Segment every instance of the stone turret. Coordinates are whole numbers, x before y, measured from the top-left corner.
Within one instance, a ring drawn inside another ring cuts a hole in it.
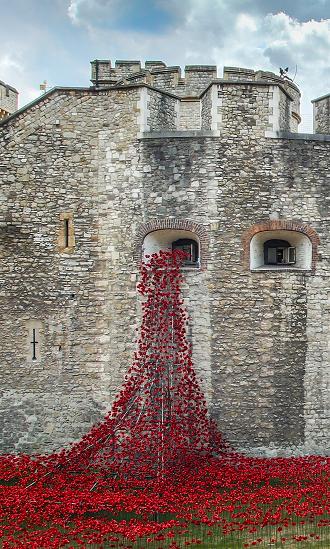
[[[14,112],[18,109],[18,91],[14,88],[8,85],[1,81],[0,82],[0,120],[8,116]]]
[[[314,133],[319,134],[330,134],[330,94],[326,94],[328,95],[323,96],[312,101],[313,105],[313,127]]]
[[[239,81],[263,82],[272,83],[277,87],[272,90],[273,96],[273,123],[274,129],[297,132],[299,123],[301,122],[300,111],[300,93],[299,89],[292,80],[276,75],[272,72],[260,70],[256,71],[249,69],[234,67],[224,67],[224,80]]]

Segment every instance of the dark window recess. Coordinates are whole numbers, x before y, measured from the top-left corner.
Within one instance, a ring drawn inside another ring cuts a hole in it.
[[[273,239],[265,242],[264,245],[264,261],[265,265],[287,265],[296,263],[296,248],[291,246],[289,242],[282,240]]]
[[[183,265],[188,266],[198,267],[199,265],[198,243],[191,239],[178,239],[172,243],[172,250],[178,250],[178,249],[183,251],[187,254],[187,258],[184,260]]]
[[[69,219],[64,219],[64,244],[67,249],[69,246]]]

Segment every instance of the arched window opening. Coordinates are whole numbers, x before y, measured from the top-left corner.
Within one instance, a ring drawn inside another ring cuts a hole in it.
[[[306,235],[298,231],[290,230],[266,230],[259,232],[253,236],[250,242],[250,269],[253,270],[310,270],[312,267],[312,242]]]
[[[150,255],[161,250],[171,250],[180,249],[188,254],[188,258],[183,262],[183,267],[190,268],[200,268],[200,246],[198,237],[193,232],[185,230],[167,229],[161,229],[159,230],[153,231],[147,234],[143,242],[143,256]]]
[[[289,242],[285,240],[276,239],[267,240],[264,244],[264,261],[265,265],[294,265],[296,262],[296,247],[291,246]]]

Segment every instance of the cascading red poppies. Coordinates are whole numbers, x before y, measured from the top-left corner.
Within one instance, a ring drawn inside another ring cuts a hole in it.
[[[177,549],[184,546],[202,544],[202,539],[188,533],[197,528],[202,537],[219,535],[219,548],[223,537],[232,536],[230,546],[234,547],[305,542],[316,543],[322,536],[330,542],[329,497],[330,459],[323,457],[261,459],[249,458],[230,449],[209,417],[205,400],[193,369],[190,346],[186,337],[187,315],[181,295],[182,272],[180,268],[184,255],[178,251],[153,253],[142,266],[139,290],[142,296],[142,322],[133,363],[126,376],[123,387],[108,415],[78,442],[66,449],[48,456],[7,455],[0,458],[0,537],[3,549],[18,548],[98,547],[105,543],[110,547],[132,547],[142,539],[140,546]]]
[[[115,402],[111,412],[101,424],[96,426],[78,443],[61,455],[61,467],[77,470],[95,470],[118,476],[160,479],[181,472],[183,467],[194,467],[196,460],[206,459],[216,452],[223,451],[225,447],[219,448],[220,438],[208,416],[206,403],[193,370],[190,347],[186,338],[187,314],[183,306],[180,289],[182,278],[180,268],[184,255],[181,251],[162,251],[151,256],[141,269],[141,281],[138,288],[143,297],[143,316],[137,351],[122,390]]]

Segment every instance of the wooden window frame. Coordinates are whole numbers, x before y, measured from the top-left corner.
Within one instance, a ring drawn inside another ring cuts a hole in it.
[[[191,256],[195,258],[194,260],[184,260],[183,263],[183,267],[189,267],[198,268],[200,267],[199,250],[199,245],[197,241],[193,239],[184,238],[180,238],[175,241],[172,242],[172,250],[177,249],[181,249],[180,245],[185,246],[190,245],[191,247]]]

